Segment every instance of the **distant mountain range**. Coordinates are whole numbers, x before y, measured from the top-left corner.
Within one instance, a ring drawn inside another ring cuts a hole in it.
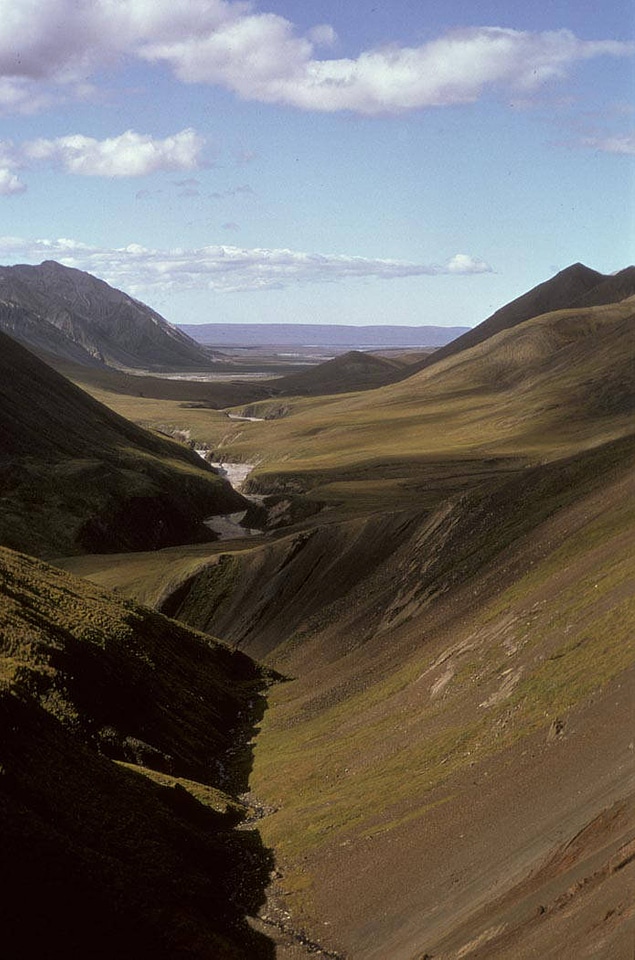
[[[362,326],[329,324],[235,324],[214,323],[210,324],[181,324],[178,328],[200,343],[221,348],[259,346],[314,347],[343,350],[356,349],[411,348],[432,348],[445,345],[471,328],[463,326],[450,327],[432,326],[379,325]]]
[[[605,275],[577,262],[493,313],[477,327],[312,325],[308,324],[213,324],[172,326],[151,308],[84,272],[47,261],[38,266],[0,267],[0,328],[66,374],[80,380],[98,378],[108,389],[203,403],[218,408],[270,398],[335,394],[368,389],[403,380],[533,317],[563,309],[596,306],[620,301],[635,294],[635,267],[630,266],[614,275]],[[337,354],[334,359],[282,377],[242,382],[234,359],[214,350],[211,345],[224,348],[265,346],[292,351],[312,347]],[[150,376],[154,372],[222,372],[236,373],[236,383],[176,382]],[[433,351],[424,356],[375,356],[372,350],[413,348]],[[125,371],[151,374],[129,384]]]
[[[146,305],[85,272],[64,266],[54,261],[46,261],[38,266],[24,265],[0,267],[0,329],[36,352],[91,366],[109,366],[122,369],[160,370],[169,369],[208,369],[212,361],[210,353]]]

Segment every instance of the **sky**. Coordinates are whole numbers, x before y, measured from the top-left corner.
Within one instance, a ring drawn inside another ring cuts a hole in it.
[[[0,264],[51,261],[86,270],[145,302],[173,323],[229,322],[470,325],[577,260],[608,274],[635,262],[635,132],[634,111],[635,15],[627,0],[551,0],[547,3],[451,0],[346,0],[0,0]]]

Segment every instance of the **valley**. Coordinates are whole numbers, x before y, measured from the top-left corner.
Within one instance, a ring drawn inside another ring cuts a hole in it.
[[[11,817],[16,951],[27,919],[29,873],[18,865],[23,850],[71,848],[58,871],[39,872],[56,938],[69,935],[56,890],[64,866],[73,897],[89,874],[95,885],[82,894],[87,926],[115,924],[96,904],[113,883],[127,941],[106,938],[101,955],[301,960],[313,955],[352,960],[510,960],[632,957],[635,828],[633,514],[635,270],[607,277],[576,263],[435,352],[406,361],[347,353],[265,387],[235,378],[213,398],[207,383],[134,377],[63,358],[72,384],[14,343],[3,339],[2,497],[3,702],[15,736],[4,745],[5,807]],[[206,518],[243,512],[245,535],[217,540],[204,533]],[[105,849],[96,826],[103,815],[99,794],[127,813]],[[134,892],[141,860],[161,904],[162,944],[150,898]],[[203,460],[227,467],[236,491]],[[52,772],[53,763],[72,771],[65,783]],[[35,827],[25,832],[23,811],[32,811]],[[144,506],[131,507],[130,488]]]

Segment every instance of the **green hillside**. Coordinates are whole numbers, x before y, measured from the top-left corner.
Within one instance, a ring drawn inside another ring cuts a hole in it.
[[[262,539],[125,558],[79,558],[68,563],[96,580],[150,600],[175,617],[225,638],[290,678],[272,689],[256,748],[251,786],[270,813],[260,822],[264,840],[276,853],[278,873],[268,901],[324,950],[359,960],[410,960],[424,956],[507,960],[604,955],[629,960],[629,888],[633,882],[632,713],[635,652],[633,645],[633,300],[614,304],[564,309],[525,320],[402,381],[370,392],[290,401],[283,419],[249,423],[208,422],[212,440],[225,458],[258,462],[251,488],[320,500],[324,509],[288,530]]]
[[[617,304],[559,311],[533,318],[397,383],[366,393],[289,401],[285,418],[265,423],[224,424],[221,435],[210,422],[210,443],[219,446],[225,458],[259,463],[249,482],[252,490],[260,492],[310,492],[312,497],[357,509],[362,505],[403,504],[414,496],[428,502],[441,482],[441,496],[471,479],[479,483],[485,476],[580,450],[631,431],[634,389],[633,363],[635,302],[632,297]],[[258,416],[258,404],[249,409]]]
[[[402,380],[374,390],[284,400],[275,420],[231,421],[217,412],[124,395],[112,402],[138,419],[191,429],[223,459],[258,464],[250,478],[252,489],[278,496],[277,511],[306,502],[319,511],[288,509],[291,526],[233,542],[183,545],[146,553],[71,557],[59,563],[128,598],[140,598],[191,627],[218,636],[277,671],[253,746],[226,726],[233,708],[224,680],[210,697],[224,712],[197,713],[206,696],[206,661],[180,633],[164,659],[154,641],[108,640],[96,657],[74,652],[72,666],[49,697],[49,677],[58,677],[59,656],[22,641],[27,669],[9,667],[66,726],[69,722],[101,757],[153,768],[152,778],[182,776],[185,790],[227,789],[223,765],[205,778],[205,751],[238,750],[238,777],[260,815],[257,860],[238,858],[251,872],[248,916],[262,903],[254,927],[275,942],[278,960],[298,960],[313,954],[358,960],[528,960],[603,956],[631,960],[635,821],[632,719],[635,688],[633,522],[633,329],[635,302],[627,298],[614,303],[570,306],[509,323],[481,341]],[[581,267],[580,297],[608,281]],[[54,624],[58,603],[24,600]],[[86,676],[99,696],[83,699],[76,678]],[[218,807],[231,813],[236,800],[214,793]],[[574,299],[576,269],[559,289]],[[272,400],[248,409],[254,415],[273,414]],[[252,665],[249,683],[265,681]],[[106,609],[116,632],[122,620]]]
[[[201,521],[209,515],[241,508],[243,500],[188,448],[142,430],[102,406],[5,335],[0,335],[0,494],[4,500],[0,518],[0,543],[43,556],[87,551],[106,552],[116,549],[147,549],[209,537]]]

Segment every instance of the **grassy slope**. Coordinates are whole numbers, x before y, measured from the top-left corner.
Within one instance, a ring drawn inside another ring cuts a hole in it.
[[[23,555],[0,548],[0,712],[2,719],[0,799],[3,821],[3,953],[14,958],[67,955],[71,956],[149,958],[201,957],[210,960],[273,957],[269,941],[251,932],[244,917],[258,909],[272,861],[255,832],[234,833],[237,806],[224,791],[244,788],[249,755],[236,755],[233,763],[226,751],[236,743],[232,732],[243,725],[268,678],[255,664],[212,640]]]
[[[139,549],[186,541],[196,536],[206,515],[240,508],[241,499],[187,448],[148,433],[122,419],[71,384],[15,342],[4,336],[0,337],[0,486],[4,504],[0,520],[0,539],[5,545],[44,555],[85,550]]]
[[[310,492],[313,498],[351,510],[385,510],[387,505],[406,506],[414,501],[430,507],[451,493],[528,464],[565,455],[628,432],[631,425],[633,376],[633,299],[616,305],[561,311],[532,319],[400,383],[367,393],[290,401],[288,417],[263,423],[208,423],[209,440],[225,458],[259,463],[249,483],[254,492]]]
[[[510,957],[579,957],[586,948],[628,958],[626,893],[633,866],[615,867],[634,824],[626,802],[632,768],[629,721],[632,716],[632,578],[629,416],[632,396],[632,301],[614,306],[564,311],[535,318],[404,382],[369,394],[294,403],[291,416],[279,422],[223,426],[227,456],[269,458],[260,471],[260,484],[294,484],[383,515],[337,523],[337,512],[323,516],[315,535],[308,529],[253,549],[226,549],[175,598],[174,611],[202,626],[221,628],[247,648],[264,653],[294,681],[276,688],[257,747],[253,784],[278,813],[262,821],[263,834],[283,859],[283,892],[312,930],[326,917],[334,942],[357,958],[407,960],[419,955]],[[189,553],[179,576],[195,573],[204,558]],[[165,559],[155,558],[153,594],[158,597]],[[558,850],[582,829],[572,854]]]
[[[493,914],[500,920],[483,956],[522,957],[529,926],[545,957],[578,957],[586,943],[598,943],[598,912],[614,917],[603,929],[615,957],[629,957],[623,904],[633,868],[614,876],[609,866],[634,827],[632,812],[622,810],[633,767],[629,752],[632,694],[627,682],[635,657],[632,639],[632,444],[624,438],[564,460],[530,469],[488,492],[476,490],[440,507],[436,513],[409,512],[322,528],[312,536],[300,533],[254,549],[226,550],[175,599],[175,613],[209,629],[221,628],[250,651],[269,652],[272,662],[294,681],[274,688],[256,748],[253,788],[277,813],[262,821],[263,837],[276,851],[284,877],[281,887],[294,917],[315,934],[326,918],[335,944],[357,958],[407,958],[448,945],[448,957],[490,930]],[[595,838],[532,881],[533,871],[595,818],[612,824],[617,812],[619,828],[588,828]],[[562,903],[575,918],[574,929],[561,929]],[[584,896],[566,892],[582,879]]]
[[[597,911],[615,918],[602,931],[618,957],[626,944],[621,899],[631,873],[608,869],[633,821],[621,807],[628,788],[626,679],[634,658],[628,623],[632,617],[629,478],[632,387],[633,302],[564,311],[533,318],[398,384],[365,395],[293,401],[290,417],[273,423],[221,424],[215,439],[230,458],[265,459],[256,481],[264,487],[287,486],[347,505],[323,515],[319,525],[253,548],[214,549],[207,569],[202,548],[190,548],[175,572],[173,551],[152,557],[151,599],[164,603],[166,587],[182,586],[167,607],[192,623],[220,633],[271,660],[295,681],[277,688],[258,743],[254,779],[259,794],[279,812],[263,821],[264,834],[283,858],[284,888],[297,916],[329,918],[335,939],[356,957],[408,959],[430,947],[452,956],[483,936],[487,956],[523,956],[523,942],[548,944],[544,956],[578,956],[583,945],[598,942]],[[526,877],[558,846],[598,817],[611,821],[614,803],[621,829],[588,828],[595,837],[532,885]],[[563,934],[560,899],[582,878],[586,897],[573,893],[565,903],[576,925]],[[102,569],[94,575],[122,583],[132,569]],[[542,923],[529,931],[536,908],[547,903]],[[479,809],[476,829],[469,813]]]
[[[292,399],[286,402],[287,416],[262,423],[231,422],[213,411],[187,409],[166,401],[98,394],[100,398],[128,417],[144,422],[190,428],[194,436],[216,449],[220,457],[258,463],[250,484],[255,492],[307,492],[325,503],[342,506],[339,515],[419,504],[432,507],[450,493],[508,473],[529,463],[571,453],[628,431],[632,401],[633,299],[615,305],[560,311],[529,320],[404,381],[366,393],[316,398]],[[249,413],[266,416],[272,404],[252,405]]]
[[[607,281],[607,277],[579,263],[575,263],[502,307],[484,321],[440,349],[436,355],[426,359],[421,363],[421,368],[434,364],[438,360],[455,355],[480,343],[503,330],[507,330],[534,317],[545,313],[577,306],[584,297]],[[598,299],[597,303],[615,302],[619,297],[609,295],[607,299]]]
[[[436,956],[441,944],[458,951],[491,928],[493,904],[505,893],[510,903],[501,913],[505,928],[500,957],[523,957],[524,925],[542,902],[548,905],[542,927],[556,923],[558,896],[596,870],[573,858],[528,895],[513,890],[553,849],[630,794],[633,768],[629,747],[634,650],[631,627],[634,610],[631,538],[633,491],[626,468],[633,453],[611,447],[560,466],[539,469],[479,502],[475,495],[436,522],[420,526],[373,575],[347,592],[345,600],[306,618],[272,655],[279,668],[298,679],[275,690],[256,750],[253,788],[280,811],[263,823],[263,834],[278,852],[295,912],[328,919],[339,943],[355,957],[410,957],[427,949]],[[589,941],[598,943],[597,910],[613,910],[612,956],[628,956],[628,915],[620,917],[633,868],[609,895],[598,881],[597,899],[569,896],[577,919],[573,930],[546,933],[545,957],[577,957]],[[632,811],[601,863],[602,870],[635,829]],[[333,564],[333,583],[349,572]],[[494,956],[494,936],[483,956]]]

